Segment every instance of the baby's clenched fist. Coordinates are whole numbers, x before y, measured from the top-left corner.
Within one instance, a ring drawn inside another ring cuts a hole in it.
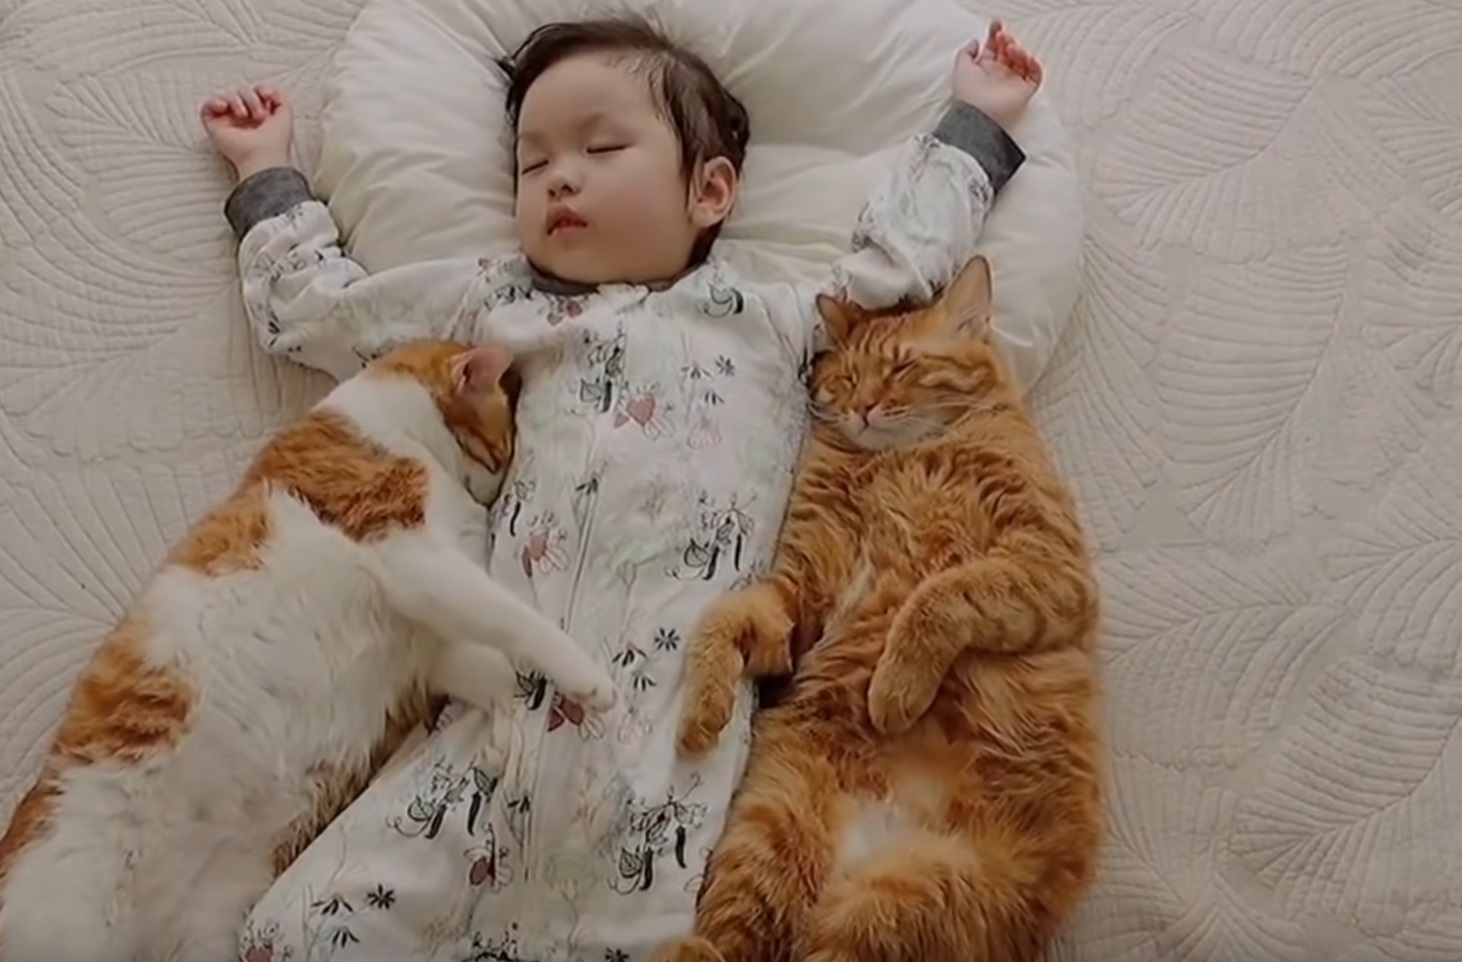
[[[275,87],[259,85],[221,94],[204,101],[200,108],[200,118],[216,150],[233,165],[240,181],[265,168],[288,166],[293,127],[292,112],[284,94]]]

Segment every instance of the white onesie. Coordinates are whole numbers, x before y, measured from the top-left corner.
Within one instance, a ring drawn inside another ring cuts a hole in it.
[[[406,750],[277,882],[252,914],[241,951],[248,962],[439,959],[553,962],[642,962],[663,940],[689,931],[702,868],[719,835],[746,756],[753,698],[749,686],[718,749],[695,763],[678,759],[675,744],[684,657],[699,613],[718,595],[753,579],[770,563],[806,427],[805,368],[820,336],[813,300],[820,289],[843,294],[870,308],[929,298],[969,259],[993,196],[1024,159],[1017,146],[982,113],[959,104],[930,135],[915,138],[859,219],[853,248],[819,288],[757,283],[718,254],[668,288],[610,284],[589,291],[541,276],[522,258],[429,262],[370,275],[341,251],[336,225],[298,172],[281,168],[254,175],[231,194],[225,211],[241,239],[239,259],[248,318],[267,348],[344,379],[392,344],[422,336],[503,343],[516,351],[524,383],[517,410],[519,449],[491,515],[490,574],[559,623],[612,670],[623,695],[605,718],[586,718],[536,675],[522,674],[504,763],[481,712],[453,705],[431,731]]]

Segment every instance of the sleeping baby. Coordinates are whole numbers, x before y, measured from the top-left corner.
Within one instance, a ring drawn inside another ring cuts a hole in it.
[[[519,360],[518,452],[492,509],[491,576],[545,612],[608,667],[622,691],[618,706],[602,718],[583,715],[538,676],[524,673],[508,725],[454,705],[300,856],[255,910],[245,934],[245,958],[479,958],[577,962],[639,962],[664,940],[690,932],[701,871],[720,834],[746,755],[753,695],[748,686],[717,750],[691,761],[676,754],[683,662],[696,619],[714,598],[755,578],[772,556],[808,418],[803,371],[822,339],[814,298],[825,291],[872,308],[932,298],[970,258],[990,204],[1025,158],[1006,132],[1040,84],[1040,66],[997,24],[956,58],[952,104],[931,134],[914,138],[858,220],[851,251],[819,286],[759,282],[714,243],[735,202],[750,130],[746,111],[702,61],[637,21],[552,23],[534,32],[508,61],[507,105],[514,140],[518,252],[497,259],[432,261],[371,274],[343,253],[336,225],[301,173],[289,166],[291,111],[281,91],[259,86],[207,100],[201,119],[240,179],[224,210],[237,237],[246,315],[266,349],[344,379],[387,348],[422,336],[506,344]]]

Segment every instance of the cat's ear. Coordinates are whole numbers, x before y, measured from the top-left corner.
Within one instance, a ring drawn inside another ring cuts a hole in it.
[[[970,260],[945,290],[942,300],[943,312],[947,321],[962,331],[987,340],[991,332],[991,320],[993,301],[993,284],[991,268],[988,260],[981,255]]]
[[[816,299],[816,306],[832,343],[840,343],[846,341],[860,318],[858,309],[850,303],[826,294],[819,294]]]
[[[465,351],[457,358],[454,368],[455,387],[462,393],[478,393],[496,386],[512,364],[513,353],[502,346],[482,346]]]

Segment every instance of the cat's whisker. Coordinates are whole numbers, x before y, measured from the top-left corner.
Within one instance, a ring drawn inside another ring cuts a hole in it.
[[[940,416],[946,412],[965,409],[971,406],[966,401],[958,404],[953,403],[920,405],[895,412],[885,412],[885,417],[889,422],[900,421],[912,418],[927,421],[941,420]]]
[[[921,433],[930,434],[936,434],[944,430],[946,426],[944,422],[930,418],[908,418],[893,426],[903,431],[911,428],[918,429]]]

